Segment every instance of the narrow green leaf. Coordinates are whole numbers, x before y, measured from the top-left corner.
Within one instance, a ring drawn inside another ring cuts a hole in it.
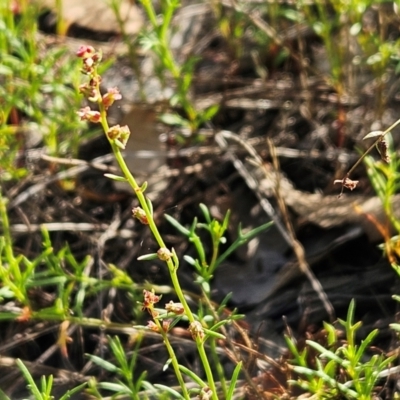
[[[85,382],[81,384],[72,389],[68,390],[59,400],[67,400],[73,395],[81,391],[82,390],[87,386],[87,382]]]
[[[196,261],[193,257],[186,255],[184,255],[183,258],[189,265],[195,266]],[[0,297],[1,295],[1,288],[0,290]]]
[[[10,396],[9,398],[0,388],[0,398],[3,400],[11,400]]]
[[[124,177],[113,174],[107,173],[105,174],[104,175],[104,176],[113,180],[120,182],[127,182],[127,179]]]
[[[103,389],[108,390],[115,392],[117,392],[119,394],[127,394],[127,395],[131,394],[131,390],[125,385],[121,383],[103,382],[99,382],[97,385],[98,387]]]
[[[209,336],[219,339],[226,340],[226,338],[223,334],[213,331],[209,329],[204,329],[204,332]]]
[[[205,387],[207,387],[207,384],[196,374],[191,370],[182,365],[179,365],[179,369],[182,370],[180,371],[190,378],[202,388]]]
[[[165,372],[168,368],[172,361],[171,358],[169,358],[164,365],[162,370]]]
[[[189,127],[189,121],[186,119],[177,114],[169,113],[165,113],[160,116],[160,119],[164,124],[172,126],[187,127]]]
[[[189,237],[190,231],[187,229],[182,225],[175,219],[169,215],[168,214],[164,214],[165,217],[169,223],[173,226],[180,232],[184,235]]]
[[[205,204],[201,203],[200,202],[199,206],[201,210],[202,211],[206,221],[209,224],[211,224],[212,221],[209,209],[208,208]]]
[[[310,340],[306,340],[306,342],[307,344],[315,349],[320,352],[320,356],[323,357],[328,358],[335,361],[339,364],[342,364],[343,360],[341,358],[331,351],[324,348],[323,346],[316,342]]]
[[[88,354],[85,355],[93,362],[93,363],[110,372],[118,372],[120,369],[116,366],[110,362],[107,361],[100,357],[94,355]]]
[[[228,390],[226,399],[232,399],[238,378],[242,365],[242,361],[240,361],[236,366],[232,375],[231,381]]]
[[[157,259],[158,258],[157,253],[153,253],[149,254],[143,255],[137,258],[137,260],[142,261],[146,260],[150,260]]]
[[[185,400],[185,398],[178,392],[172,388],[161,384],[154,384],[154,388],[155,387],[160,390],[162,390],[173,396],[178,399],[183,400]]]
[[[140,189],[142,192],[143,193],[145,192],[148,186],[148,182],[146,181],[144,181],[142,185],[141,184]]]
[[[24,377],[29,384],[28,386],[31,392],[35,397],[35,400],[43,400],[43,397],[38,388],[31,374],[24,364],[20,359],[17,359],[16,362]]]
[[[153,206],[152,201],[148,198],[146,198],[146,202],[150,212],[151,216],[153,216]]]

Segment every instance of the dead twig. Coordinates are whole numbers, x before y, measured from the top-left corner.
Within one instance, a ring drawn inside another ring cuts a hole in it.
[[[284,218],[287,230],[291,240],[291,246],[294,252],[300,269],[308,279],[312,287],[317,294],[321,301],[332,322],[336,319],[334,308],[328,298],[322,286],[314,274],[306,260],[304,248],[296,238],[294,230],[290,220],[287,208],[283,196],[281,195],[280,188],[279,179],[276,179],[275,191],[275,195],[277,199],[280,210]],[[268,140],[268,144],[274,167],[276,174],[280,169],[278,158],[273,144],[271,140]],[[263,169],[267,172],[263,166]]]

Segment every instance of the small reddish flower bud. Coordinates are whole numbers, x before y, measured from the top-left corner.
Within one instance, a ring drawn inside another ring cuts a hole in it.
[[[95,53],[95,49],[91,46],[81,45],[76,53],[77,56],[84,59],[91,57]]]
[[[172,320],[166,319],[162,321],[162,326],[164,331],[167,332],[168,332],[170,327],[171,321]]]
[[[82,72],[83,73],[87,75],[96,75],[95,70],[96,65],[98,65],[101,60],[102,56],[101,52],[96,52],[94,48],[91,46],[81,46],[76,53],[78,57],[82,58],[83,63]]]
[[[143,224],[148,225],[148,223],[149,223],[145,212],[142,208],[138,207],[136,207],[132,209],[132,213],[133,217],[137,219]]]
[[[85,121],[84,120],[96,123],[100,122],[101,118],[101,116],[100,112],[91,110],[89,106],[83,108],[79,111],[77,113],[81,120]]]
[[[203,339],[205,335],[203,328],[200,322],[198,321],[193,321],[189,326],[189,332],[191,333],[193,340],[196,340],[198,338]]]
[[[18,4],[20,3],[16,0],[13,0],[9,6],[10,7],[10,11],[15,15],[18,15],[22,13],[23,11],[23,9],[22,4]]]
[[[107,109],[117,100],[123,99],[117,88],[109,88],[107,93],[104,96],[103,94],[102,100],[104,107]]]
[[[94,53],[96,54],[93,54],[92,58],[94,62],[94,63],[99,64],[102,59],[102,52],[100,51],[96,52]]]
[[[79,92],[88,98],[90,97],[94,97],[96,93],[96,89],[88,84],[86,82],[85,84],[81,84],[79,87]]]
[[[90,86],[96,88],[94,87],[98,87],[101,83],[102,81],[102,77],[100,75],[96,75],[92,77],[91,76],[89,83]]]
[[[160,296],[155,295],[154,291],[143,290],[144,300],[143,305],[143,309],[149,309],[153,308],[154,304],[158,303],[160,299]]]
[[[159,259],[163,261],[167,261],[171,259],[172,255],[171,251],[166,248],[161,248],[157,251],[157,255]]]
[[[180,315],[184,314],[185,311],[183,306],[182,303],[176,302],[178,303],[176,303],[171,300],[170,302],[165,305],[165,310],[166,308],[167,312],[172,312],[178,315]]]
[[[152,321],[148,321],[147,326],[147,328],[155,332],[159,333],[159,327]]]

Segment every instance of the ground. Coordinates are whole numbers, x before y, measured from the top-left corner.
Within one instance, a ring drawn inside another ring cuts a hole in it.
[[[237,238],[239,223],[245,232],[272,220],[273,226],[230,255],[216,272],[212,284],[212,300],[219,302],[232,291],[227,307],[245,314],[245,319],[231,328],[232,339],[241,343],[247,371],[259,386],[257,395],[248,383],[243,383],[248,398],[268,398],[273,392],[282,397],[287,387],[276,382],[288,375],[275,366],[275,382],[261,357],[288,357],[282,333],[289,332],[300,340],[319,337],[323,321],[333,322],[346,316],[351,299],[356,299],[356,320],[363,321],[360,338],[376,327],[380,330],[376,345],[385,351],[394,346],[394,336],[387,326],[395,321],[396,303],[391,297],[399,292],[398,277],[379,246],[391,232],[383,207],[362,162],[350,175],[358,184],[353,191],[333,182],[343,179],[371,143],[361,140],[369,131],[383,131],[396,121],[399,107],[398,78],[394,65],[388,64],[383,75],[348,62],[351,67],[339,76],[325,40],[305,23],[270,26],[272,16],[250,7],[246,29],[237,37],[212,29],[219,17],[207,4],[185,6],[178,13],[173,49],[177,60],[192,54],[198,55],[190,97],[197,111],[217,104],[219,108],[211,120],[204,121],[192,132],[185,126],[161,124],[159,116],[174,112],[185,118],[185,106],[172,108],[167,100],[177,83],[167,77],[165,87],[159,83],[151,56],[139,54],[140,75],[122,46],[121,35],[81,27],[76,20],[65,33],[80,39],[57,39],[42,32],[38,38],[43,47],[68,45],[71,49],[89,40],[104,51],[105,59],[115,59],[103,77],[102,88],[118,86],[124,99],[110,110],[109,121],[129,125],[133,134],[125,153],[138,182],[149,181],[147,194],[153,202],[155,220],[166,240],[182,260],[178,275],[185,290],[194,298],[200,294],[191,266],[183,260],[183,255],[195,256],[193,248],[163,217],[166,212],[188,228],[196,216],[204,223],[199,204],[206,204],[214,218],[221,220],[228,210],[232,211],[225,249]],[[109,379],[108,372],[96,368],[86,353],[114,360],[105,344],[107,335],[119,334],[127,351],[139,351],[139,370],[148,370],[148,381],[175,385],[173,372],[163,372],[165,353],[158,335],[148,332],[137,350],[134,325],[146,325],[148,317],[137,303],[144,288],[154,288],[165,301],[176,300],[165,264],[160,261],[137,261],[139,256],[158,250],[149,230],[132,218],[132,208],[138,204],[131,190],[108,179],[103,172],[117,173],[106,137],[101,132],[81,143],[75,159],[61,159],[48,155],[41,141],[21,156],[19,162],[29,164],[30,174],[21,182],[4,182],[2,192],[9,200],[7,208],[15,252],[32,259],[41,253],[45,239],[39,228],[45,225],[55,254],[50,262],[66,276],[80,273],[80,280],[69,287],[57,279],[30,286],[27,293],[32,307],[23,318],[24,309],[18,302],[2,304],[4,313],[19,307],[20,317],[2,322],[0,347],[2,376],[0,386],[13,399],[20,398],[24,382],[13,363],[16,358],[24,360],[34,375],[55,374],[60,392],[95,375],[100,382]],[[44,309],[53,311],[59,295],[72,296],[70,308],[81,310],[85,322],[64,325],[47,318]],[[397,39],[400,20],[383,7],[369,7],[363,18],[364,30],[378,18],[386,18],[388,40]],[[199,372],[190,336],[180,324],[170,332],[188,367]],[[357,59],[361,50],[349,35],[344,58]],[[221,8],[220,21],[240,16],[240,11],[231,5]],[[331,31],[331,40],[342,40],[340,26]],[[220,356],[226,370],[232,368],[227,355]],[[371,153],[375,164],[382,162],[376,148]],[[391,199],[395,215],[400,199],[395,195]],[[47,32],[53,28],[45,18],[41,29]],[[73,341],[62,343],[63,333]],[[396,130],[392,130],[394,146],[396,149]],[[204,237],[206,252],[212,248]],[[383,233],[377,220],[388,230]],[[141,99],[142,83],[146,100]]]

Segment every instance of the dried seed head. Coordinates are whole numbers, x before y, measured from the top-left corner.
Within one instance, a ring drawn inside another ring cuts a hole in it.
[[[203,387],[201,390],[200,394],[197,397],[197,399],[202,400],[208,400],[212,398],[212,393],[213,393],[209,387]]]
[[[171,251],[169,249],[165,248],[161,248],[157,251],[157,255],[160,260],[165,261],[169,261],[171,259],[172,255]]]
[[[107,133],[107,137],[111,140],[116,141],[118,141],[121,147],[125,148],[126,145],[130,135],[130,131],[128,126],[126,125],[121,127],[120,125],[116,125],[112,127],[111,127]]]
[[[155,295],[154,290],[150,291],[146,290],[143,290],[144,300],[142,304],[143,305],[143,309],[148,309],[148,310],[153,308],[154,304],[158,303],[160,301],[161,297],[157,295]]]
[[[388,144],[385,138],[382,138],[377,144],[376,146],[379,153],[381,157],[382,161],[386,162],[384,163],[389,163],[390,161],[390,157],[388,151]]]
[[[191,333],[193,340],[196,340],[198,338],[203,339],[205,335],[203,327],[199,321],[193,321],[189,326],[189,332]]]
[[[145,212],[142,208],[138,207],[136,207],[132,209],[132,213],[133,217],[137,219],[143,224],[148,225],[148,223],[149,223]]]
[[[147,328],[155,332],[159,333],[159,328],[156,323],[153,322],[155,321],[148,321],[147,326]]]
[[[342,186],[351,190],[354,190],[359,182],[360,181],[355,181],[348,178],[345,178],[341,180],[336,180],[335,179],[334,184],[340,183]]]
[[[164,306],[168,313],[169,312],[176,313],[174,314],[180,315],[184,314],[185,311],[183,306],[182,303],[177,302],[173,302],[172,300]]]

